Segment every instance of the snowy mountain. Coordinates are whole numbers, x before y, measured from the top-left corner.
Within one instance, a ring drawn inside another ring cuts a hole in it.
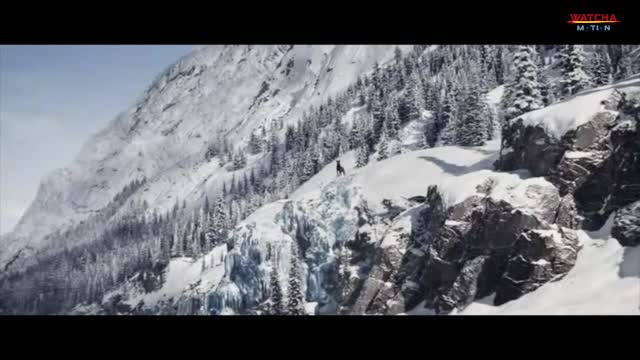
[[[0,312],[98,314],[384,314],[639,313],[637,293],[640,234],[640,152],[637,129],[640,87],[630,47],[583,47],[471,46],[295,46],[217,46],[200,48],[163,73],[136,104],[88,142],[74,163],[45,179],[35,200],[14,232],[0,244]],[[347,173],[337,177],[338,160]],[[615,302],[600,294],[615,291]]]
[[[102,209],[127,185],[136,180],[147,179],[143,190],[134,194],[132,200],[143,200],[159,211],[167,210],[179,199],[190,203],[203,197],[205,193],[220,189],[222,179],[228,178],[230,174],[219,170],[218,163],[205,161],[204,153],[212,139],[223,137],[236,148],[247,142],[251,132],[271,126],[272,120],[282,120],[285,124],[298,119],[305,110],[344,90],[362,74],[370,70],[376,61],[383,63],[393,57],[394,46],[228,46],[203,47],[177,62],[155,81],[137,103],[89,140],[71,165],[55,172],[42,181],[36,198],[12,233],[4,240],[0,260],[1,267],[20,249],[39,248],[45,236],[57,230],[64,231]]]
[[[292,243],[300,243],[308,314],[395,314],[430,315],[440,311],[424,304],[424,292],[416,290],[432,281],[420,271],[434,256],[434,244],[418,242],[425,232],[432,231],[427,224],[435,215],[430,209],[431,189],[425,200],[427,188],[435,186],[446,212],[444,224],[451,231],[464,231],[469,214],[491,204],[513,207],[517,213],[535,220],[542,229],[530,232],[562,246],[546,244],[552,256],[535,259],[530,263],[540,267],[531,280],[537,284],[518,299],[495,305],[496,292],[504,291],[498,280],[488,284],[492,292],[481,295],[479,275],[468,275],[464,266],[453,287],[468,297],[451,310],[452,314],[640,314],[637,297],[640,257],[638,248],[626,248],[611,235],[615,217],[613,212],[599,231],[573,230],[561,220],[565,202],[556,186],[541,176],[534,176],[527,169],[507,172],[493,170],[500,157],[499,140],[480,147],[446,146],[411,152],[356,168],[356,153],[348,152],[339,158],[345,168],[352,169],[346,176],[336,178],[334,161],[294,192],[289,199],[275,202],[260,208],[235,228],[228,246],[205,255],[203,261],[211,267],[201,271],[198,262],[187,267],[185,259],[172,260],[168,277],[184,279],[181,291],[176,291],[172,281],[158,291],[124,300],[131,308],[141,302],[155,313],[164,311],[181,314],[225,314],[250,313],[268,297],[270,277],[275,268],[286,293]],[[621,89],[633,93],[640,89],[637,78],[611,86],[604,87],[556,106],[526,115],[524,119],[537,125],[538,116],[544,114],[545,127],[553,137],[561,127],[566,132],[583,129],[602,113],[611,111],[598,106],[583,106],[587,103],[599,104],[612,96],[614,90]],[[513,218],[501,220],[505,232],[491,235],[491,239],[512,235]],[[474,266],[476,259],[495,256],[490,252],[466,263]],[[228,248],[223,264],[217,259]],[[551,264],[563,270],[543,270]],[[575,151],[566,150],[564,157],[572,157]],[[552,277],[545,279],[544,271],[552,271]],[[169,297],[174,310],[166,310]],[[522,252],[511,259],[529,256]],[[417,292],[420,300],[409,301]],[[122,294],[131,292],[121,288]]]

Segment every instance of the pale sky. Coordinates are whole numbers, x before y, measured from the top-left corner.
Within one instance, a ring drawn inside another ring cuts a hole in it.
[[[194,46],[146,46],[138,45],[116,46],[84,46],[0,46],[0,234],[10,232],[33,200],[41,180],[47,173],[70,164],[90,135],[100,130],[119,113],[127,109],[145,90],[156,76],[177,60],[191,51]]]

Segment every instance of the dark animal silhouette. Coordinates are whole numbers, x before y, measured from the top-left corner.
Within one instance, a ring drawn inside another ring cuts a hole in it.
[[[340,161],[337,161],[337,174],[338,176],[343,175],[345,175],[345,171],[343,167],[341,166]]]

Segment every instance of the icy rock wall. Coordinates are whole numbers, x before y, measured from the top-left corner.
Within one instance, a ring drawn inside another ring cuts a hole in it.
[[[208,307],[211,314],[247,313],[269,297],[269,278],[274,268],[278,271],[280,282],[286,297],[292,253],[292,243],[296,243],[299,250],[298,256],[302,258],[301,265],[303,284],[307,302],[316,302],[323,312],[334,312],[336,307],[334,298],[336,266],[336,251],[356,235],[359,225],[359,212],[366,206],[360,186],[352,184],[350,177],[343,177],[330,183],[323,189],[320,198],[293,200],[284,200],[270,204],[260,209],[237,227],[231,237],[229,244],[229,252],[225,260],[226,271],[223,280],[209,295]]]

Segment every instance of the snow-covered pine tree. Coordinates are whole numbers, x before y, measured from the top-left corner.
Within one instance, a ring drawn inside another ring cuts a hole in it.
[[[284,305],[282,288],[280,282],[277,264],[275,260],[273,260],[271,266],[270,282],[269,311],[268,315],[285,315],[285,310]]]
[[[617,69],[615,73],[614,78],[616,81],[624,79],[628,77],[633,74],[632,67],[632,63],[630,57],[625,55],[621,57],[618,63]]]
[[[232,174],[231,185],[229,190],[229,194],[233,197],[234,199],[237,192],[236,182],[235,173]]]
[[[253,185],[250,181],[248,176],[247,175],[246,171],[243,175],[243,186],[244,194],[246,195],[250,195],[254,192]]]
[[[303,156],[304,156],[304,161],[303,159],[302,167],[300,170],[300,180],[302,181],[306,181],[310,179],[315,173],[314,174],[314,169],[313,160],[310,152],[305,152]]]
[[[456,111],[456,105],[451,94],[447,93],[445,96],[443,104],[437,117],[439,131],[437,133],[437,138],[442,145],[454,145],[456,142],[457,118],[458,111]]]
[[[196,213],[194,216],[192,231],[192,242],[191,246],[193,257],[198,257],[202,252],[200,240],[201,236],[201,230],[200,232],[201,226],[201,222],[200,224],[199,215],[198,217]]]
[[[234,170],[238,170],[244,168],[246,164],[246,156],[245,151],[241,149],[234,155],[233,160],[233,165],[232,169]]]
[[[480,116],[486,124],[485,127],[486,131],[485,140],[493,140],[497,130],[499,126],[497,115],[487,102],[486,94],[480,98]]]
[[[200,208],[199,217],[198,238],[201,245],[201,252],[208,252],[210,249],[209,244],[206,240],[206,230],[208,226],[209,218],[209,210],[208,197],[205,197],[205,203],[201,209]]]
[[[360,118],[356,118],[353,123],[351,129],[349,136],[349,143],[350,149],[354,149],[360,146],[364,141],[365,128],[364,125],[364,120]]]
[[[177,220],[174,220],[173,244],[172,251],[172,256],[177,257],[181,257],[183,254],[182,237],[179,231],[179,226],[178,228]]]
[[[299,254],[297,246],[294,240],[291,247],[291,261],[289,275],[289,285],[287,291],[287,311],[288,315],[306,315],[305,306],[305,297],[303,289],[302,276],[299,264]]]
[[[360,168],[366,165],[369,161],[369,155],[368,148],[365,143],[357,148],[356,159],[356,168]]]
[[[607,52],[604,46],[597,46],[594,54],[593,54],[591,71],[593,80],[595,86],[600,86],[609,84],[611,81],[611,69],[610,60]]]
[[[509,84],[510,89],[507,95],[509,104],[507,104],[506,115],[507,119],[511,119],[530,111],[538,109],[543,106],[542,96],[540,92],[540,85],[538,81],[538,68],[536,64],[537,55],[534,48],[530,46],[519,46],[513,56],[513,83]]]
[[[477,84],[470,84],[469,88],[466,92],[464,103],[464,110],[461,115],[456,133],[456,141],[458,145],[467,146],[479,146],[484,144],[487,132],[487,119],[483,118],[482,104],[482,100],[480,96],[479,85]]]
[[[215,213],[211,212],[207,214],[208,219],[206,228],[205,229],[205,238],[207,246],[209,250],[215,245],[216,239],[216,232],[214,214]]]
[[[560,52],[561,66],[561,70],[562,76],[559,82],[562,96],[570,96],[588,88],[591,86],[591,79],[584,70],[585,66],[585,57],[582,45],[565,45]]]
[[[401,126],[399,117],[398,106],[399,105],[397,99],[392,99],[386,109],[385,115],[384,130],[384,135],[390,140],[399,138],[398,137]]]
[[[503,51],[502,46],[497,46],[495,53],[494,51],[493,62],[493,67],[495,74],[496,84],[503,84],[504,82],[504,70]]]
[[[255,132],[252,132],[249,140],[248,147],[251,154],[257,154],[261,152],[262,150],[262,142]]]
[[[553,104],[555,101],[553,86],[546,73],[539,67],[538,76],[539,86],[541,99],[542,103],[542,106],[547,106]]]
[[[221,243],[225,241],[227,236],[227,232],[230,226],[229,220],[227,216],[227,212],[225,206],[225,201],[221,196],[217,200],[213,210],[211,223],[213,228],[212,231],[214,235],[213,243],[217,244]]]
[[[400,119],[399,118],[401,124],[414,120],[419,119],[422,111],[425,108],[423,90],[417,73],[415,71],[408,76],[402,97],[401,97],[398,111]]]
[[[203,210],[204,215],[206,215],[210,212],[211,208],[210,207],[210,203],[208,195],[205,195],[205,199],[203,205],[202,212]]]
[[[388,145],[387,140],[385,135],[383,133],[383,135],[379,144],[378,151],[378,155],[377,160],[380,161],[384,160],[388,158]]]
[[[281,165],[280,143],[278,135],[276,130],[272,129],[269,143],[270,161],[269,167],[270,173],[275,175],[279,169]]]
[[[402,51],[397,45],[394,49],[394,57],[395,65],[400,65],[402,62],[402,57],[403,59],[402,52]]]

